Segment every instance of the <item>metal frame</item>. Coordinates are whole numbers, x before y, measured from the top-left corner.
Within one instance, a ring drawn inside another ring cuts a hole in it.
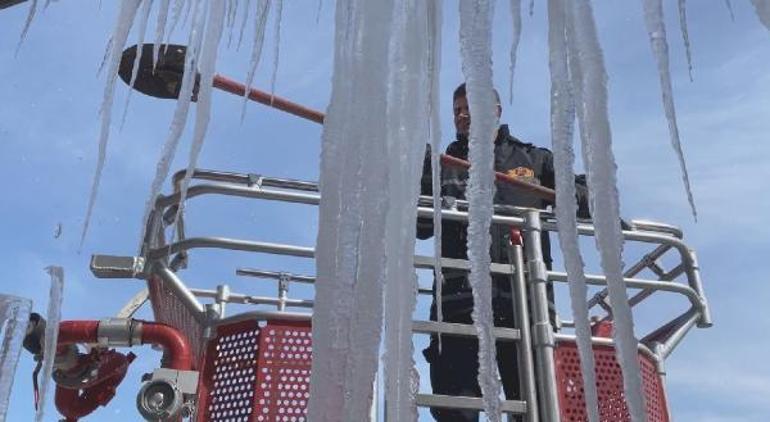
[[[176,222],[176,241],[167,244],[163,235],[165,227],[173,224],[180,197],[179,188],[184,172],[174,174],[174,194],[158,197],[146,229],[140,257],[116,257],[94,256],[91,269],[98,278],[140,278],[159,277],[201,326],[209,330],[220,323],[246,319],[276,318],[294,320],[309,320],[312,314],[291,312],[285,308],[312,308],[314,301],[289,298],[289,287],[291,282],[314,283],[315,277],[254,269],[238,269],[235,274],[279,281],[277,297],[255,296],[231,292],[227,285],[219,285],[216,290],[190,289],[176,274],[176,269],[184,265],[191,249],[211,248],[313,258],[314,251],[312,247],[217,237],[186,238],[183,219]],[[526,247],[512,246],[509,251],[512,264],[491,264],[490,272],[510,275],[519,329],[496,328],[494,334],[499,340],[521,342],[520,364],[523,401],[504,401],[503,410],[515,414],[525,414],[527,421],[559,421],[559,411],[553,352],[556,343],[574,339],[567,334],[556,334],[549,319],[546,283],[567,281],[566,273],[546,270],[540,243],[540,231],[556,231],[555,216],[546,211],[496,205],[493,223],[522,228]],[[708,304],[704,294],[696,257],[683,241],[681,230],[668,225],[645,221],[632,221],[630,230],[623,231],[624,240],[654,245],[653,250],[627,269],[624,275],[628,287],[642,289],[629,300],[632,307],[656,293],[676,294],[685,297],[691,305],[688,309],[645,337],[640,344],[640,351],[654,359],[662,376],[663,362],[693,327],[706,328],[712,324]],[[193,182],[187,192],[187,200],[203,196],[220,195],[312,205],[319,205],[320,199],[316,183],[266,177],[260,175],[204,170],[196,170],[192,176]],[[473,326],[431,321],[414,321],[414,333],[476,336]],[[417,398],[419,406],[452,407],[482,410],[481,399],[420,394]],[[266,305],[276,306],[276,310],[247,312],[224,318],[227,303]],[[456,201],[452,209],[441,209],[442,219],[467,222],[467,201]],[[680,263],[669,271],[663,270],[657,261],[670,250],[678,253]],[[433,216],[432,198],[420,198],[417,215],[427,217]],[[469,270],[470,264],[464,260],[442,258],[442,267]],[[589,306],[607,309],[606,292],[602,291],[589,300]],[[415,268],[433,269],[433,257],[415,255]],[[594,236],[594,227],[587,221],[581,221],[577,229],[581,236]],[[606,286],[606,278],[601,275],[587,275],[588,284]],[[658,276],[657,280],[636,278],[646,268]],[[611,339],[593,338],[596,344],[613,344]],[[198,298],[213,299],[214,303],[204,306]],[[531,298],[532,312],[527,309],[526,291]],[[135,301],[125,312],[134,312],[137,306]],[[430,289],[420,289],[419,294],[432,294]],[[681,276],[687,280],[684,284],[674,281]]]

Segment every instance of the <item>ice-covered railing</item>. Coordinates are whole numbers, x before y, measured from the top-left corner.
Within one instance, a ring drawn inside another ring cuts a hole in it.
[[[95,256],[91,268],[98,276],[143,278],[149,281],[149,293],[156,319],[184,329],[199,348],[203,346],[203,333],[212,322],[225,317],[225,305],[257,305],[257,313],[234,314],[228,318],[273,315],[310,321],[310,314],[296,310],[313,309],[313,299],[291,297],[289,286],[294,283],[313,284],[316,277],[286,271],[240,268],[235,274],[275,281],[278,288],[275,295],[255,295],[232,291],[227,285],[191,288],[176,272],[185,265],[191,252],[200,249],[235,250],[313,259],[315,252],[312,247],[260,241],[209,236],[186,237],[183,221],[177,221],[176,242],[165,244],[163,230],[174,223],[179,199],[178,182],[174,193],[157,198],[146,232],[142,255],[138,257],[117,257]],[[695,255],[682,240],[682,232],[669,225],[643,221],[632,221],[623,233],[628,246],[625,251],[643,251],[640,258],[625,269],[627,287],[637,291],[630,301],[632,308],[653,295],[669,294],[684,298],[689,305],[683,312],[660,317],[664,321],[641,336],[640,351],[661,364],[693,326],[706,327],[712,323],[702,287]],[[550,387],[535,393],[534,378],[554,380],[553,359],[547,348],[533,347],[532,338],[542,335],[545,326],[555,343],[574,340],[568,330],[555,334],[550,324],[544,285],[537,280],[560,283],[567,282],[566,273],[557,270],[541,272],[530,265],[524,266],[524,251],[519,250],[520,257],[511,264],[491,263],[491,272],[511,275],[513,289],[520,283],[520,293],[513,299],[521,301],[529,287],[531,300],[533,327],[542,327],[529,334],[530,324],[524,322],[522,330],[501,328],[494,330],[498,340],[523,341],[528,345],[521,349],[534,351],[529,360],[519,367],[531,370],[530,396],[521,401],[503,401],[503,411],[526,414],[530,420],[537,420],[537,412],[554,417],[557,411],[556,388],[553,381],[545,383]],[[198,201],[200,197],[237,197],[317,206],[320,200],[316,183],[250,174],[205,170],[195,170],[186,201]],[[506,206],[495,206],[493,222],[522,229],[531,247],[526,248],[527,262],[542,261],[538,231],[556,231],[555,216],[549,212]],[[418,333],[442,333],[448,335],[476,335],[472,326],[426,321],[414,321],[412,330]],[[483,408],[480,399],[449,397],[420,394],[416,397],[420,406]],[[467,201],[455,201],[451,209],[440,210],[444,220],[467,221]],[[600,290],[587,302],[590,308],[608,310],[605,291]],[[431,218],[433,198],[420,197],[418,215]],[[441,258],[442,267],[469,270],[470,264],[464,260]],[[417,255],[414,259],[415,268],[432,269],[435,264],[434,257]],[[577,225],[581,237],[595,235],[590,221],[584,220]],[[605,286],[606,281],[603,275],[587,273],[588,285]],[[609,339],[592,338],[594,344],[613,344]],[[430,295],[432,289],[420,288],[419,294]],[[526,309],[528,302],[524,301],[515,308]],[[654,276],[644,278],[640,276],[645,270]],[[607,321],[608,315],[594,316]],[[571,322],[564,322],[563,326],[569,329]],[[174,181],[182,180],[179,172]]]

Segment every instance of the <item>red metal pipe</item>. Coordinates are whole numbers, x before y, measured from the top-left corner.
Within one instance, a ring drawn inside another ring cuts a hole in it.
[[[555,191],[549,188],[522,180],[512,176],[499,172],[495,172],[495,179],[502,182],[509,184],[517,188],[531,193],[543,199],[555,201]],[[441,158],[441,162],[444,164],[469,169],[470,167],[470,162],[451,156],[442,153]]]
[[[143,322],[142,333],[141,339],[143,344],[154,344],[163,346],[168,358],[168,367],[177,370],[189,370],[193,368],[193,358],[190,344],[186,337],[180,331],[173,327],[165,324],[148,322]]]
[[[248,87],[240,83],[220,75],[215,75],[213,82],[214,87],[236,95],[245,96],[248,88],[248,98],[252,100],[260,103],[317,123],[323,124],[324,116],[322,112],[308,108],[304,106],[254,88]]]
[[[248,99],[323,125],[325,116],[322,112],[311,109],[278,96],[273,95],[257,89],[249,87],[221,75],[215,75],[213,82],[214,87],[239,96],[244,96],[248,88]],[[555,201],[555,191],[551,189],[515,178],[499,172],[495,172],[495,179],[536,195],[546,200]],[[470,163],[458,158],[442,154],[441,159],[442,163],[467,169],[470,167]]]
[[[56,407],[68,422],[73,422],[86,415],[90,414],[100,406],[109,402],[114,395],[117,387],[124,378],[128,364],[133,360],[133,353],[126,357],[113,357],[105,362],[112,361],[106,365],[116,367],[107,371],[104,378],[100,380],[94,380],[89,388],[67,388],[57,384],[55,399]],[[136,321],[141,327],[141,344],[155,344],[163,347],[168,359],[168,367],[177,370],[192,370],[193,364],[191,347],[186,337],[176,329],[165,324],[141,321]],[[59,326],[59,334],[57,348],[57,353],[67,351],[65,346],[80,343],[98,343],[99,321],[62,321]],[[107,351],[106,353],[119,354],[114,351]],[[90,356],[80,354],[81,359]]]

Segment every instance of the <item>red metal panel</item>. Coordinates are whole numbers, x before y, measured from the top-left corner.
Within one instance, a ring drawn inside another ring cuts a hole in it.
[[[197,422],[305,422],[309,390],[312,345],[310,323],[271,321],[260,327],[256,319],[218,327],[215,338],[209,341],[205,356],[199,386]]]
[[[579,356],[576,344],[572,342],[560,342],[554,353],[561,419],[565,422],[582,422],[587,420]],[[624,398],[622,374],[620,367],[616,360],[614,347],[594,345],[594,354],[596,366],[596,378],[601,422],[620,422],[631,421]],[[640,354],[639,358],[646,402],[648,422],[669,422],[662,379],[657,373],[654,362],[647,356]]]
[[[256,416],[255,421],[305,422],[307,406],[309,397],[312,344],[310,322],[271,321],[263,329],[260,341],[259,366],[257,382],[257,401],[255,409]]]
[[[254,420],[256,396],[255,390],[257,385],[258,357],[261,329],[255,319],[218,327],[214,338],[210,340],[204,356],[198,394],[198,422],[249,422]]]

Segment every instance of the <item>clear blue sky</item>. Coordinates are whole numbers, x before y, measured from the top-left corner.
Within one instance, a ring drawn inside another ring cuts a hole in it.
[[[758,23],[749,2],[734,2],[736,21],[732,22],[723,1],[691,2],[688,11],[693,48],[694,82],[689,82],[674,2],[666,2],[672,70],[680,128],[701,219],[693,224],[663,116],[656,73],[642,19],[641,2],[599,0],[594,3],[610,79],[610,108],[624,217],[660,220],[683,227],[688,243],[698,252],[715,322],[713,329],[694,331],[668,361],[668,393],[675,421],[766,421],[770,415],[770,366],[766,359],[770,291],[762,265],[767,256],[770,232],[764,218],[770,214],[767,177],[770,173],[770,145],[765,141],[770,130],[770,33]],[[90,232],[81,255],[76,252],[95,162],[104,76],[96,74],[115,18],[118,1],[58,1],[37,16],[21,51],[13,56],[28,9],[23,5],[0,11],[0,173],[6,187],[0,198],[0,266],[3,270],[0,291],[32,298],[38,311],[44,311],[49,280],[42,268],[53,263],[64,266],[66,275],[64,319],[92,319],[113,315],[143,284],[139,281],[96,280],[87,269],[90,253],[134,254],[139,241],[140,222],[156,162],[173,110],[173,103],[133,94],[124,128],[118,128],[128,88],[118,83],[108,158]],[[317,181],[321,127],[251,103],[244,123],[240,119],[241,100],[226,94],[216,94],[211,124],[199,166]],[[333,48],[333,3],[325,0],[317,23],[317,1],[290,1],[285,4],[276,93],[323,111],[329,98]],[[189,210],[191,232],[312,245],[316,235],[314,208],[261,204],[228,199],[220,202],[198,201]],[[543,146],[550,145],[545,2],[537,1],[534,17],[525,16],[512,105],[504,104],[503,118],[519,138]],[[234,269],[240,265],[312,274],[313,262],[243,254],[196,253],[182,277],[192,286],[209,288],[226,281],[236,290],[262,295],[274,292],[270,283],[235,278]],[[450,102],[452,89],[461,81],[458,52],[456,0],[445,3],[444,46],[441,82],[444,144],[452,140]],[[139,375],[156,365],[157,352],[144,348],[112,405],[85,420],[137,421],[134,403]],[[508,2],[498,2],[494,35],[495,79],[501,92],[507,92],[510,33]],[[32,419],[31,359],[24,354],[17,373],[8,421]],[[236,51],[237,23],[232,47],[221,52],[216,71],[241,80],[246,73],[251,40],[251,24],[240,51]],[[273,42],[268,34],[256,86],[269,90]],[[658,313],[672,315],[667,303],[646,307],[640,325]],[[190,136],[188,129],[173,168],[185,166]],[[416,317],[426,318],[426,299],[421,300]],[[186,38],[178,31],[171,40],[182,44]],[[63,234],[54,239],[54,229],[61,222]],[[45,420],[55,420],[52,404]],[[429,252],[429,242],[417,246]],[[425,379],[423,359],[417,357]]]

